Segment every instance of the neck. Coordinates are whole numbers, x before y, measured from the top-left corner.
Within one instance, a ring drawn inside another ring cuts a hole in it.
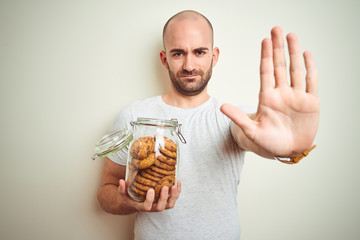
[[[189,96],[183,95],[177,91],[173,89],[170,89],[170,91],[161,97],[166,104],[176,107],[186,109],[194,108],[206,102],[210,97],[207,92],[207,88],[205,88],[202,93],[193,96]]]

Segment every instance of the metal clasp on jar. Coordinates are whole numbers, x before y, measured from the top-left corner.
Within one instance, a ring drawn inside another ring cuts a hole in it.
[[[171,119],[172,122],[176,122],[177,130],[176,134],[177,134],[178,137],[183,144],[186,144],[186,140],[182,134],[181,132],[181,128],[182,124],[178,124],[178,123],[177,119],[173,119],[175,118]]]

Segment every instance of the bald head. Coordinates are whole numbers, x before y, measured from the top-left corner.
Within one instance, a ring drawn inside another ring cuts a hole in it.
[[[203,15],[195,11],[191,10],[186,10],[176,14],[169,19],[164,26],[163,31],[163,44],[165,49],[166,47],[166,43],[168,32],[175,26],[181,24],[189,23],[193,22],[193,23],[206,25],[205,30],[207,35],[208,33],[211,40],[211,44],[213,45],[213,29],[212,25],[208,19]]]

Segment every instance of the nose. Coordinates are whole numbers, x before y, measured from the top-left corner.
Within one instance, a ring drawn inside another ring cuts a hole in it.
[[[191,54],[187,54],[184,59],[183,68],[183,70],[185,70],[189,72],[193,72],[191,71],[195,70],[195,60]]]

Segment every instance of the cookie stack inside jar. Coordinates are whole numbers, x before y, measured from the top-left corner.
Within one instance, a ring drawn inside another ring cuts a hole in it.
[[[175,140],[173,140],[161,134],[156,134],[152,136],[146,136],[137,138],[131,145],[129,152],[126,178],[128,189],[128,193],[134,200],[141,201],[145,200],[147,191],[152,188],[155,190],[155,202],[159,198],[162,187],[167,186],[170,188],[175,185],[178,162],[178,147]]]

